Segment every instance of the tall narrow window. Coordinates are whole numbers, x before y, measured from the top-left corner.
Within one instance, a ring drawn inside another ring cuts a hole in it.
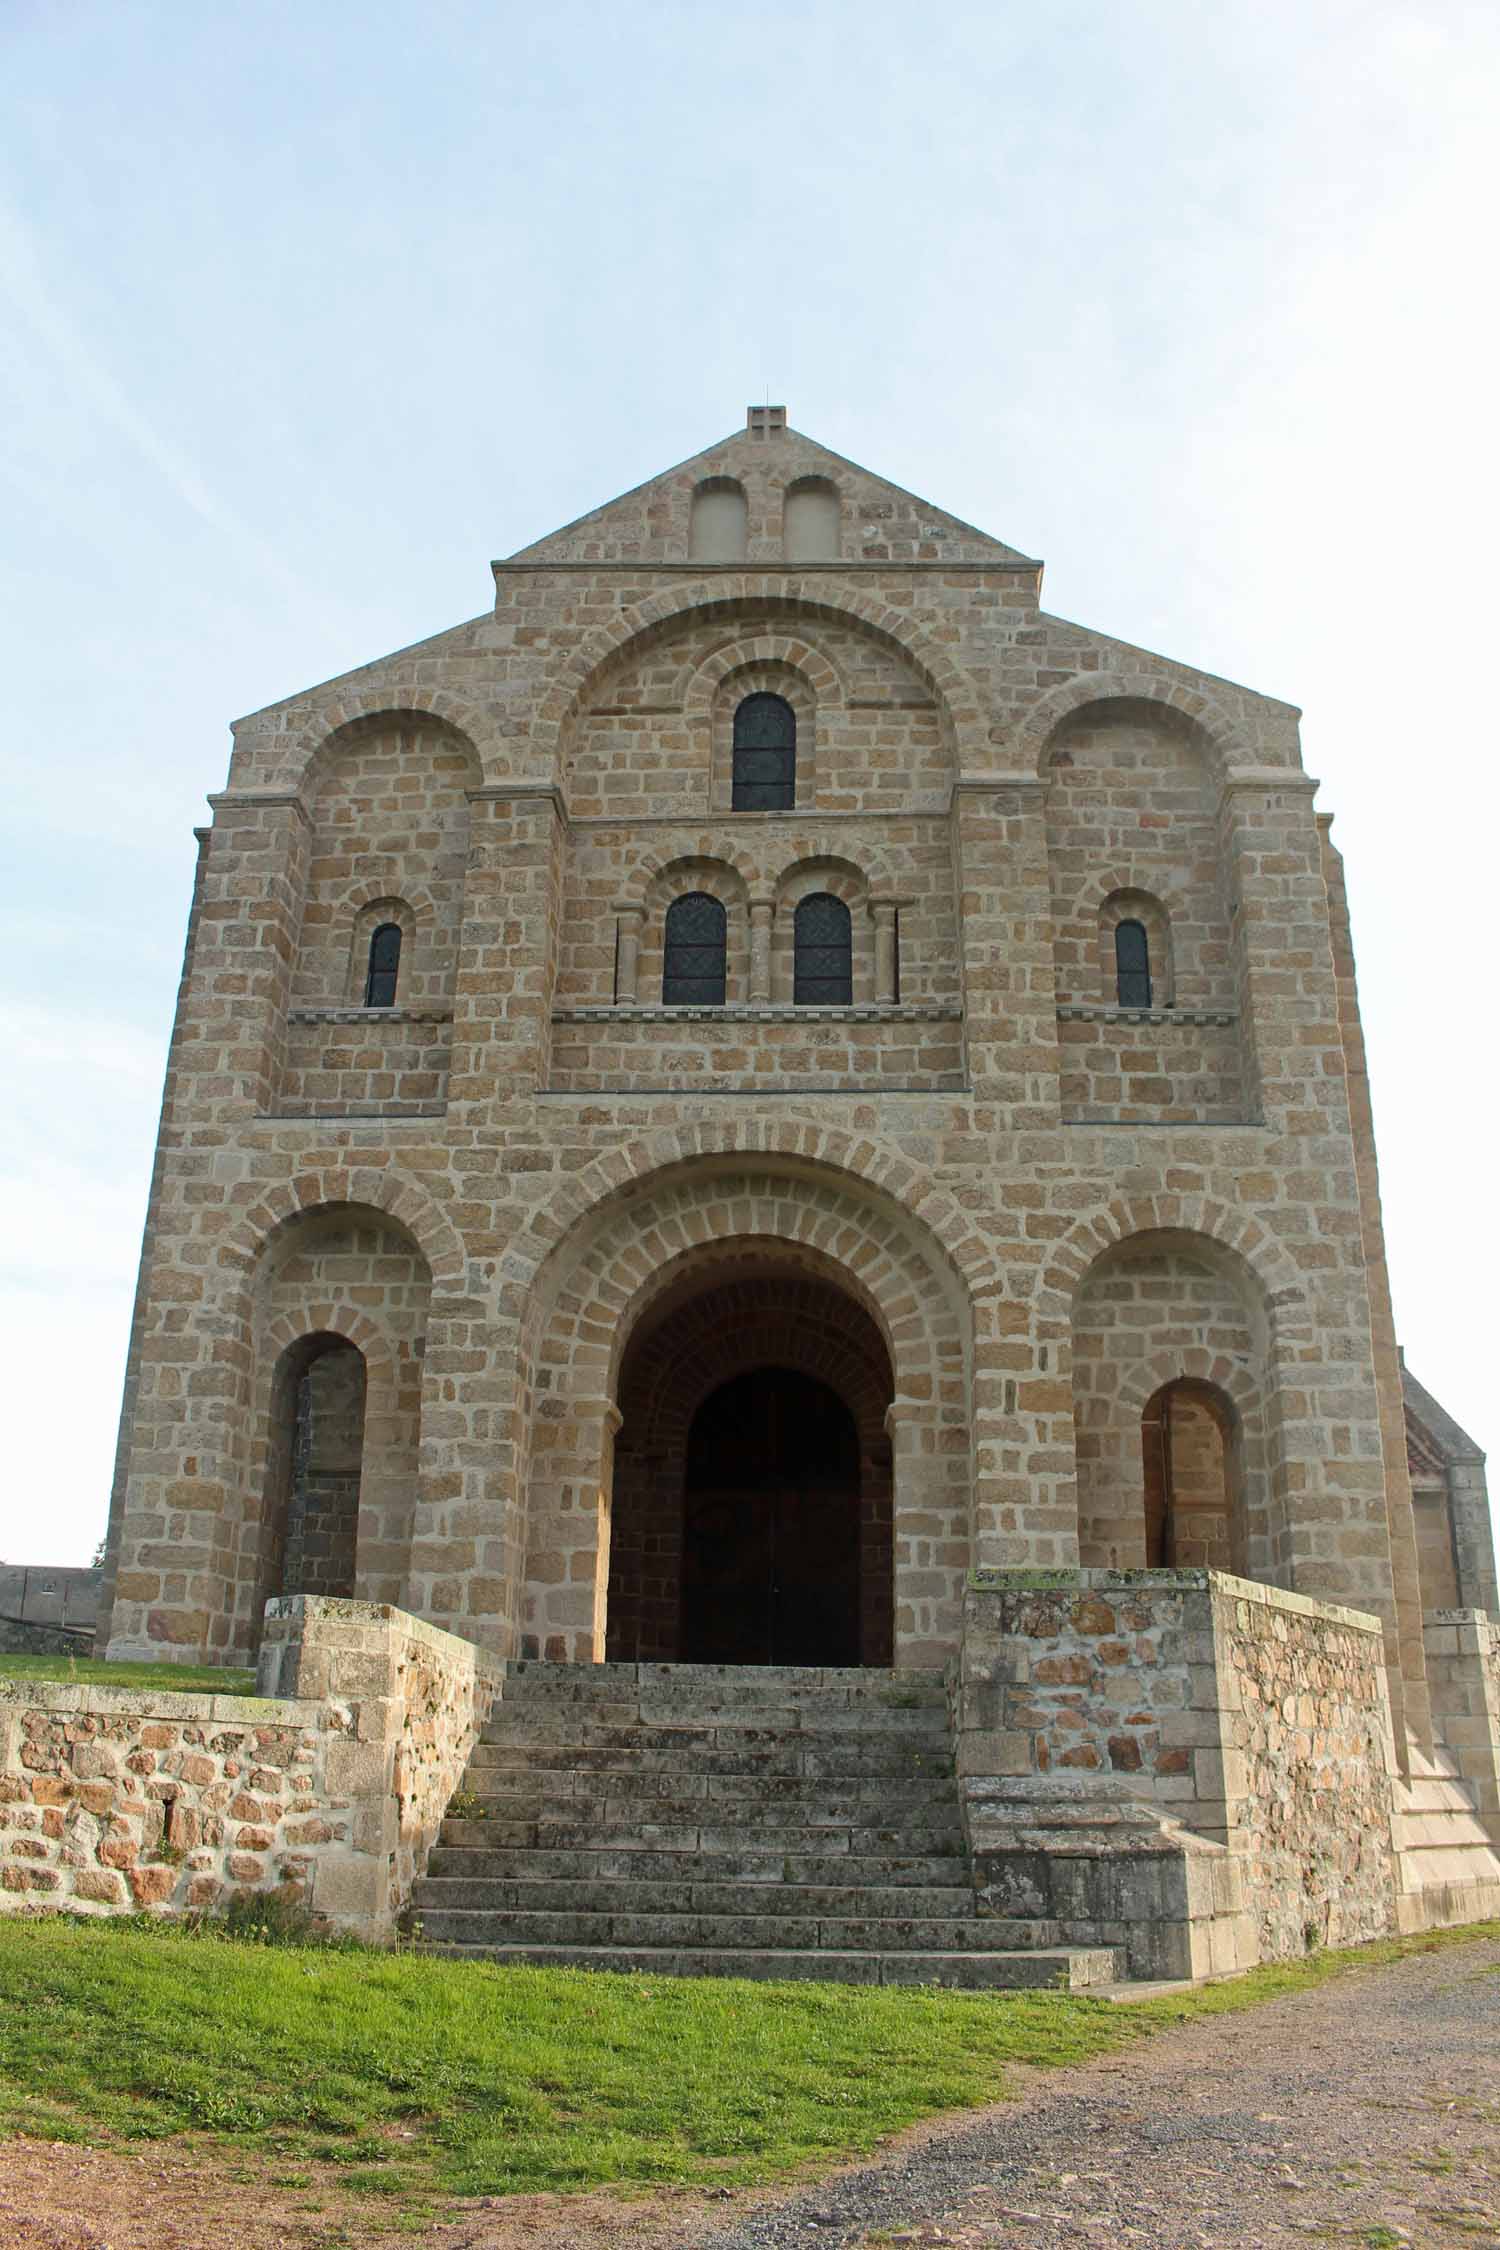
[[[733,726],[732,810],[791,810],[795,804],[796,720],[791,706],[780,696],[762,692],[746,697],[735,711]]]
[[[663,1002],[667,1005],[723,1005],[726,997],[726,909],[720,900],[706,893],[690,893],[673,901],[666,914],[663,973]]]
[[[1125,1007],[1148,1008],[1152,1005],[1152,987],[1147,930],[1140,920],[1128,919],[1120,922],[1114,930],[1117,1004]]]
[[[364,1001],[365,1007],[389,1007],[395,1005],[403,932],[397,923],[384,923],[375,928],[371,938]]]
[[[794,1003],[814,1005],[846,1005],[852,1003],[852,927],[849,906],[831,894],[812,894],[799,901],[794,914]]]

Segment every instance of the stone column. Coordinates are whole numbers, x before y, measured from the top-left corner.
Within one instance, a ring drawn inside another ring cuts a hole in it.
[[[750,904],[751,943],[750,984],[749,999],[754,1004],[768,1004],[772,996],[771,973],[771,933],[774,907],[771,898],[754,898]]]
[[[638,998],[639,954],[644,918],[644,907],[618,900],[615,909],[617,915],[616,1004],[634,1005]]]
[[[869,901],[869,910],[874,926],[875,958],[875,1000],[878,1005],[894,1005],[898,997],[897,911],[902,901],[892,898],[880,898]]]

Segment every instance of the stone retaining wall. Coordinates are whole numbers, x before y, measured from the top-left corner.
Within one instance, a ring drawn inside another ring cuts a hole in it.
[[[1391,1834],[1394,1747],[1379,1623],[1373,1618],[1215,1573],[1210,1580],[1225,1807],[1224,1840],[1244,1860],[1247,1902],[1256,1919],[1262,1959],[1293,1957],[1315,1944],[1347,1945],[1380,1935],[1394,1926],[1394,1865]],[[1214,1808],[1200,1802],[1194,1825],[1204,1824]]]
[[[1068,1941],[1126,1944],[1136,1974],[1200,1974],[1303,1953],[1310,1942],[1351,1943],[1393,1927],[1392,1737],[1378,1620],[1214,1571],[989,1573],[969,1585],[959,1706],[959,1772],[981,1903],[1001,1916],[1039,1910],[1056,1918]]]
[[[237,1892],[286,1889],[334,1927],[376,1940],[390,1936],[498,1687],[499,1669],[467,1643],[386,1606],[296,1597],[269,1606],[261,1683],[278,1691],[258,1698],[28,1681],[0,1682],[0,1910],[44,1903],[86,1912],[212,1910]]]

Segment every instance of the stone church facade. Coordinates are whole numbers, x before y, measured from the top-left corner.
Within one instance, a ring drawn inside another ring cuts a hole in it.
[[[1046,614],[1038,563],[754,410],[744,430],[494,568],[495,603],[478,618],[243,720],[200,856],[132,1336],[109,1544],[104,1627],[112,1654],[253,1662],[268,1599],[296,1594],[395,1606],[513,1663],[947,1669],[973,1848],[993,1871],[1070,1820],[1135,1820],[1225,1848],[1256,1757],[1296,1761],[1312,1834],[1342,1721],[1374,1726],[1361,1755],[1410,1782],[1413,1756],[1461,1781],[1469,1826],[1445,1841],[1443,1918],[1500,1878],[1500,1650],[1482,1455],[1403,1372],[1395,1337],[1342,871],[1288,705]],[[1304,1712],[1279,1751],[1224,1717],[1266,1693],[1265,1634],[1293,1667],[1292,1700],[1344,1678],[1347,1708]],[[1192,1682],[1214,1670],[1212,1727]]]

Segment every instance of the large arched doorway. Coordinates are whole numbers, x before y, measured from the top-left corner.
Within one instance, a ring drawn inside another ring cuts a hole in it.
[[[655,1305],[633,1334],[621,1370],[609,1516],[609,1565],[605,1649],[609,1660],[811,1665],[890,1664],[894,1637],[891,1444],[886,1422],[894,1384],[884,1339],[873,1318],[851,1295],[793,1260],[757,1255],[695,1270]]]
[[[860,1662],[859,1439],[852,1414],[831,1387],[793,1369],[766,1367],[730,1379],[703,1401],[692,1421],[685,1464],[680,1644],[684,1661],[780,1665],[851,1665]]]

